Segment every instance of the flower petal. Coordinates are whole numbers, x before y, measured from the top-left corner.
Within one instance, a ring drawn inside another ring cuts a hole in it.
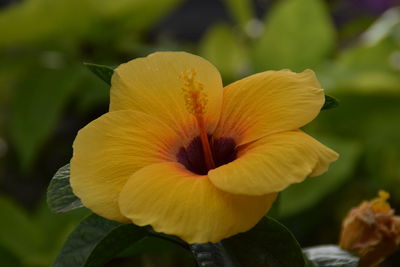
[[[182,89],[184,81],[179,78],[182,72],[194,69],[198,72],[196,78],[204,86],[203,91],[207,97],[207,101],[205,117],[208,132],[212,134],[218,121],[221,108],[223,91],[221,78],[219,72],[213,65],[203,58],[183,52],[158,52],[143,58],[138,58],[121,65],[115,71],[112,77],[111,98],[110,111],[129,109],[138,110],[149,114],[155,116],[175,129],[186,139],[194,137],[186,134],[197,132],[197,126],[194,116],[188,112]]]
[[[82,201],[84,205],[96,213],[106,218],[122,222],[127,222],[126,218],[120,213],[118,205],[118,196],[122,188],[130,176],[139,169],[150,164],[170,160],[170,154],[171,145],[175,144],[176,134],[167,126],[149,115],[135,111],[114,111],[106,114],[95,120],[80,130],[73,144],[73,156],[71,162],[71,176],[70,180],[73,191]]]
[[[208,175],[212,183],[217,187],[224,191],[236,194],[255,195],[262,195],[274,192],[279,192],[291,184],[300,182],[309,176],[320,175],[328,169],[330,163],[334,161],[338,158],[338,154],[301,131],[287,131],[268,136],[249,144],[239,151],[237,159],[232,162],[209,171]]]
[[[247,196],[230,194],[222,191],[211,184],[207,176],[195,175],[187,170],[180,164],[171,162],[155,164],[144,168],[135,173],[124,186],[120,196],[120,208],[123,215],[131,219],[133,223],[141,226],[150,225],[157,231],[177,236],[190,243],[218,242],[222,239],[233,235],[237,233],[246,231],[253,227],[270,208],[277,194],[272,194],[261,196]]]
[[[286,70],[280,71],[269,71],[253,75],[231,84],[224,88],[224,99],[220,122],[214,134],[215,137],[230,137],[235,139],[238,145],[244,144],[258,139],[270,134],[290,130],[298,129],[313,120],[318,114],[324,102],[324,94],[322,89],[314,74],[311,70],[307,70],[301,73],[296,73]]]

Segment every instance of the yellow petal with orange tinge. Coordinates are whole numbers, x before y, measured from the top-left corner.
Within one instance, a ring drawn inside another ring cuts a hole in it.
[[[338,158],[338,154],[303,132],[299,130],[295,131],[288,131],[270,135],[245,146],[238,154],[238,158],[232,162],[209,171],[208,175],[212,183],[217,187],[224,191],[236,194],[255,195],[262,195],[274,192],[278,192],[284,189],[291,184],[303,181],[306,177],[321,174],[327,170],[330,163],[334,161]]]
[[[307,70],[301,73],[296,73],[286,70],[280,71],[269,71],[253,75],[233,83],[224,88],[224,99],[220,122],[213,137],[230,137],[235,139],[238,145],[244,144],[258,139],[270,134],[290,130],[298,129],[313,120],[318,114],[324,102],[324,94],[319,83],[314,74],[311,70]]]
[[[176,143],[176,134],[167,126],[158,120],[146,114],[135,111],[114,111],[106,114],[95,120],[80,130],[73,145],[74,152],[71,162],[71,176],[70,180],[73,191],[82,201],[84,205],[96,213],[106,218],[122,222],[129,222],[120,212],[118,205],[118,196],[122,188],[130,176],[139,169],[153,163],[169,160],[171,145]]]
[[[178,236],[189,243],[217,242],[224,238],[246,231],[254,226],[270,208],[276,197],[276,193],[262,196],[249,196],[229,194],[218,189],[210,182],[207,176],[199,176],[188,171],[180,164],[171,162],[156,164],[146,167],[133,174],[124,187],[120,195],[120,208],[123,215],[131,219],[133,223],[141,226],[151,225],[156,231]]]
[[[196,71],[196,80],[203,85],[203,92],[207,100],[204,116],[208,132],[213,133],[219,118],[221,108],[223,91],[221,78],[219,72],[213,65],[203,58],[183,52],[158,52],[143,58],[138,58],[121,65],[115,69],[112,79],[110,111],[129,109],[138,110],[154,116],[166,123],[180,134],[184,139],[193,138],[197,132],[196,120],[192,114],[186,109],[185,94],[182,90],[184,83],[181,77],[183,73],[192,70]]]

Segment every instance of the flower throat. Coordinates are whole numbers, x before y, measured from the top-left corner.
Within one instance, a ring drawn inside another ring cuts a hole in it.
[[[199,131],[199,136],[193,139],[186,148],[182,147],[179,150],[177,156],[177,161],[184,165],[189,170],[197,174],[203,175],[208,173],[208,171],[222,165],[233,161],[236,157],[236,146],[234,140],[230,138],[222,138],[215,140],[207,134],[204,119],[207,101],[206,95],[203,90],[204,89],[204,85],[195,79],[197,73],[195,69],[191,69],[182,73],[180,77],[184,82],[182,89],[183,91],[187,109],[196,119]]]

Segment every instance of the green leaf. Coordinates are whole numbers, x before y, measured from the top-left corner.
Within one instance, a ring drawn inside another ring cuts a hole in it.
[[[232,28],[224,24],[218,24],[210,29],[206,34],[200,45],[200,54],[204,57],[212,62],[218,69],[221,73],[225,81],[232,81],[247,75],[249,70],[249,65],[248,56],[245,44],[235,34],[232,30]]]
[[[45,201],[40,201],[34,213],[29,218],[39,232],[41,241],[39,250],[35,257],[30,260],[31,266],[50,266],[55,260],[68,236],[81,221],[91,213],[88,209],[83,208],[74,210],[70,212],[61,214],[56,214],[51,211]]]
[[[154,2],[146,0],[140,0],[130,1],[124,0],[104,1],[90,0],[103,17],[109,21],[117,21],[113,26],[113,31],[116,32],[122,29],[126,34],[131,36],[148,30],[165,16],[179,4],[183,0],[158,0],[156,5]],[[99,27],[100,28],[104,27],[104,24]],[[114,28],[116,24],[118,27]]]
[[[182,0],[158,0],[156,6],[152,1],[144,0],[129,1],[125,0],[104,1],[90,0],[60,0],[56,1],[46,0],[33,0],[31,1],[24,1],[10,7],[2,9],[0,15],[0,31],[2,34],[0,41],[0,48],[11,46],[27,44],[34,44],[39,42],[48,41],[59,43],[65,43],[70,46],[71,44],[70,40],[79,40],[91,38],[96,40],[97,34],[99,31],[102,36],[114,43],[111,36],[117,36],[121,38],[117,33],[134,38],[140,33],[146,31],[161,19]],[[113,30],[107,31],[103,31],[108,25]]]
[[[87,210],[82,209],[66,214],[59,215],[52,214],[44,203],[40,205],[39,209],[26,211],[8,199],[0,196],[0,228],[3,229],[0,233],[0,266],[36,266],[34,267],[49,266],[54,261],[63,242],[66,238],[68,233],[73,229],[82,218],[84,214],[87,215]]]
[[[303,254],[299,245],[295,238],[287,228],[272,218],[265,217],[252,229],[247,232],[228,238],[217,244],[210,243],[202,244],[195,244],[191,246],[194,255],[200,267],[201,266],[216,266],[227,267],[246,266],[259,267],[264,266],[295,267],[304,267],[306,263]]]
[[[236,21],[236,23],[242,27],[244,29],[249,21],[254,17],[252,2],[247,0],[223,0],[227,8],[231,15]]]
[[[0,15],[0,31],[2,34],[0,41],[0,48],[7,46],[26,44],[31,44],[46,40],[54,40],[58,42],[63,42],[81,37],[84,33],[87,37],[87,33],[91,30],[95,20],[93,19],[96,14],[95,10],[90,2],[86,0],[61,0],[57,1],[39,0],[33,1],[25,1],[13,6],[9,8],[2,9]],[[15,23],[10,24],[11,20]]]
[[[303,250],[309,262],[311,262],[310,266],[317,267],[358,267],[359,258],[335,245],[325,245],[323,246],[319,246],[307,248]]]
[[[31,167],[36,157],[42,148],[47,139],[52,135],[63,110],[73,95],[77,87],[82,69],[71,67],[72,68],[58,69],[34,68],[29,70],[28,73],[20,78],[20,82],[15,89],[15,93],[12,100],[12,116],[9,121],[10,121],[9,129],[12,141],[20,160],[21,168],[26,171]]]
[[[122,224],[112,221],[106,219],[94,214],[92,214],[80,223],[79,225],[69,237],[64,245],[53,266],[54,267],[68,267],[72,266],[77,267],[101,266],[117,255],[129,246],[145,237],[146,233],[144,229],[131,224]]]
[[[311,207],[334,191],[339,189],[346,181],[352,177],[352,172],[354,169],[361,151],[359,144],[351,141],[345,141],[341,139],[333,138],[327,138],[319,137],[314,134],[310,134],[318,140],[335,150],[339,152],[340,156],[339,160],[331,165],[329,170],[323,175],[318,177],[308,178],[302,183],[292,185],[283,191],[280,196],[279,216],[286,217],[292,216],[299,213],[304,210]]]
[[[255,44],[254,51],[254,58],[257,70],[260,71],[268,69],[284,69],[288,68],[297,72],[302,71],[307,68],[314,68],[331,53],[335,45],[335,31],[328,12],[322,0],[286,0],[277,2],[276,6],[267,14],[265,22],[265,30],[259,41]]]
[[[85,71],[80,84],[80,88],[85,88],[85,90],[80,90],[79,94],[77,97],[75,104],[76,104],[77,112],[80,114],[87,114],[92,111],[98,109],[96,108],[108,106],[110,98],[110,86],[101,79],[97,79],[93,77],[93,72]]]
[[[328,95],[325,95],[325,101],[323,107],[320,109],[323,110],[335,108],[339,105],[339,101],[335,98]]]
[[[20,259],[15,255],[11,252],[6,249],[3,248],[0,243],[0,262],[1,266],[9,266],[18,267],[22,267],[22,264]]]
[[[340,91],[347,93],[351,92],[358,93],[362,93],[367,95],[372,93],[381,94],[399,94],[399,87],[400,79],[394,58],[399,46],[392,38],[387,38],[371,45],[359,44],[342,51],[338,56],[336,61],[332,62],[319,72],[319,76],[329,80],[329,89],[334,90],[336,94]]]
[[[79,198],[74,194],[70,185],[70,165],[68,164],[58,170],[51,180],[47,190],[47,201],[48,205],[53,212],[57,213],[61,213],[69,211],[75,209],[83,207],[83,206]]]
[[[14,254],[20,261],[26,262],[37,255],[40,245],[41,236],[24,210],[10,200],[0,196],[0,237],[0,242],[1,250]]]
[[[95,64],[89,63],[84,63],[85,66],[89,68],[88,69],[105,82],[109,85],[111,85],[111,78],[113,74],[114,70],[113,68],[108,66]]]

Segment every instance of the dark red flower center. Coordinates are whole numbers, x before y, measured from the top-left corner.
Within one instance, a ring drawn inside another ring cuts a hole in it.
[[[178,152],[176,156],[178,162],[182,164],[189,170],[194,173],[201,175],[207,174],[210,169],[207,166],[200,137],[198,135],[189,143],[187,147],[181,147]],[[237,154],[235,141],[231,138],[224,138],[214,139],[210,136],[208,136],[209,142],[216,168],[227,163],[231,162],[236,159]]]

